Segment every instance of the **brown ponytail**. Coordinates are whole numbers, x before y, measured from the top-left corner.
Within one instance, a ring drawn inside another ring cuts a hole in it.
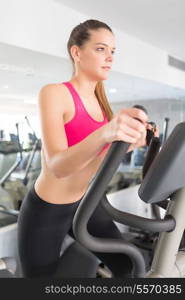
[[[100,106],[105,113],[109,121],[113,118],[113,113],[108,101],[105,91],[104,86],[102,81],[101,81],[97,83],[95,90],[95,94],[97,98],[100,105]]]
[[[73,62],[73,59],[70,50],[73,45],[78,45],[76,46],[82,47],[86,41],[87,42],[90,38],[90,30],[97,30],[101,28],[104,28],[112,32],[111,28],[106,24],[100,21],[96,20],[88,20],[78,25],[73,29],[69,38],[67,46],[69,55]],[[105,113],[109,121],[110,120],[111,120],[113,116],[113,113],[108,101],[105,91],[104,86],[102,81],[101,81],[97,83],[95,90],[95,94],[98,99],[100,105],[102,109]]]

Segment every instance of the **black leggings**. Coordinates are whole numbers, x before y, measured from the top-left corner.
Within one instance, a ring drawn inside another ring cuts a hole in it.
[[[66,235],[71,233],[72,229],[71,226],[75,212],[81,200],[73,203],[65,204],[57,204],[49,203],[43,200],[37,195],[33,186],[27,194],[21,206],[20,214],[18,220],[18,247],[20,260],[24,277],[42,277],[54,275],[60,258],[61,246]],[[100,204],[90,219],[88,225],[88,229],[89,233],[97,237],[110,238],[121,238],[121,234],[117,227],[103,209]],[[112,272],[115,277],[123,278],[125,275],[130,273],[132,269],[132,263],[127,255],[116,253],[94,253]]]

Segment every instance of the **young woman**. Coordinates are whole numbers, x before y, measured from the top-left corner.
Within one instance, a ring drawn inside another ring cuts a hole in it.
[[[96,173],[111,143],[117,140],[125,141],[131,144],[130,150],[145,144],[147,121],[147,116],[142,110],[135,108],[123,109],[114,116],[107,100],[104,90],[102,81],[107,79],[112,66],[115,49],[115,38],[111,28],[104,23],[96,20],[88,20],[75,27],[72,31],[68,43],[68,49],[74,68],[74,72],[70,81],[61,83],[49,84],[43,87],[40,92],[39,103],[41,127],[42,131],[42,170],[34,185],[25,198],[21,208],[18,224],[18,233],[19,251],[24,277],[54,276],[60,256],[61,246],[66,235],[70,230],[75,212],[92,178]],[[88,223],[88,230],[92,235],[103,237],[121,238],[121,233],[99,205]],[[115,277],[121,277],[132,268],[130,260],[122,254],[95,254],[109,267]]]

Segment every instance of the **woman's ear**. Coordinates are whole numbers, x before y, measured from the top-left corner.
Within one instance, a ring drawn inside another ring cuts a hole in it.
[[[80,60],[80,54],[79,47],[75,45],[73,45],[70,50],[72,58],[73,58],[74,62],[79,62]]]

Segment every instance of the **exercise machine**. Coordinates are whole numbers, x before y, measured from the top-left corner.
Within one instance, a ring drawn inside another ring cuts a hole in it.
[[[107,201],[101,202],[104,208],[114,221],[130,226],[153,232],[159,233],[159,236],[154,247],[154,254],[151,269],[147,272],[144,258],[140,249],[131,243],[123,240],[97,238],[89,234],[87,230],[87,224],[96,207],[102,199],[108,184],[124,156],[129,148],[129,144],[122,142],[114,142],[110,148],[95,177],[91,181],[87,190],[76,212],[73,222],[73,230],[77,240],[84,246],[91,251],[118,253],[123,253],[129,256],[132,261],[133,265],[132,277],[185,277],[185,252],[179,250],[184,231],[185,225],[184,210],[185,212],[185,169],[182,165],[184,161],[185,153],[185,121],[176,126],[160,150],[158,138],[153,138],[148,151],[148,161],[144,171],[144,178],[139,189],[139,195],[141,199],[147,203],[154,203],[167,209],[163,219],[149,219],[120,211],[116,209]]]

